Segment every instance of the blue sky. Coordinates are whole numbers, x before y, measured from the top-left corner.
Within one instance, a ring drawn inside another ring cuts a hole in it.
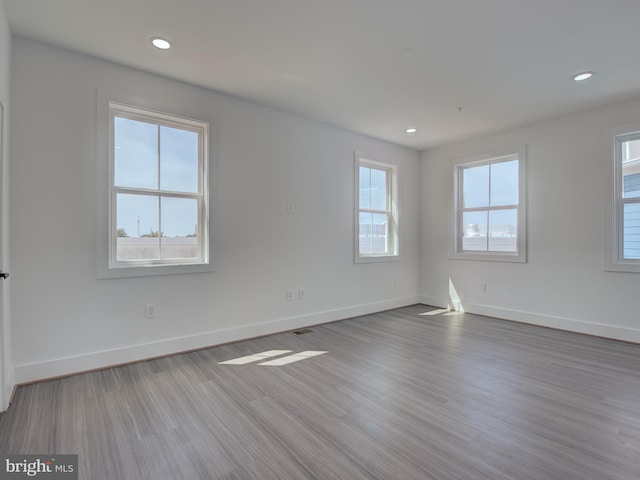
[[[518,204],[518,160],[504,162],[463,169],[463,182],[464,188],[463,195],[465,208],[481,207],[488,206],[514,205]]]

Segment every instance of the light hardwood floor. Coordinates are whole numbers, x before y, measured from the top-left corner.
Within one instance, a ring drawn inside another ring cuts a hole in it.
[[[357,480],[548,480],[640,480],[640,346],[471,315],[420,315],[435,309],[418,305],[319,326],[306,335],[281,334],[18,388],[13,404],[0,420],[0,453],[79,453],[80,479],[104,480],[169,479],[281,480],[330,479]],[[274,349],[324,351],[328,353],[280,367],[256,365],[219,365],[221,361]]]

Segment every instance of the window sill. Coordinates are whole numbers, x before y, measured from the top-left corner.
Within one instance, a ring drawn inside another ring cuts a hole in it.
[[[98,274],[98,279],[126,278],[152,276],[159,276],[175,274],[186,274],[212,272],[215,271],[215,266],[209,263],[205,264],[163,265],[128,266],[104,269],[99,269]]]
[[[605,261],[603,267],[604,271],[614,272],[631,273],[640,273],[640,261]]]
[[[391,262],[399,261],[400,259],[399,255],[381,255],[379,256],[357,256],[353,262],[357,264],[372,263],[376,263]]]
[[[452,260],[484,261],[495,262],[520,263],[527,263],[526,255],[519,253],[499,253],[489,252],[485,253],[481,252],[466,253],[458,252],[453,254],[450,258]]]

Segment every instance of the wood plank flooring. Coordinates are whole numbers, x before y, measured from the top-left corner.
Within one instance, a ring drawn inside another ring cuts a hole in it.
[[[0,453],[79,453],[80,479],[101,479],[342,480],[640,480],[640,346],[465,314],[420,315],[435,309],[417,305],[315,327],[312,333],[298,336],[286,333],[18,388],[13,404],[0,420]],[[296,353],[311,350],[328,353],[283,366],[219,365],[221,361],[281,348]]]

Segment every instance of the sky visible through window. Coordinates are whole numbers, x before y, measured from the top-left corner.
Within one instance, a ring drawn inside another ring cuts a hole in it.
[[[115,144],[114,159],[115,165],[114,176],[115,186],[186,193],[198,193],[198,134],[192,131],[153,124],[121,117],[115,117],[114,131]],[[122,229],[130,238],[161,231],[165,237],[185,237],[196,233],[197,225],[197,200],[189,198],[160,197],[157,195],[118,193],[117,204],[117,229]]]
[[[464,169],[463,190],[463,199],[465,208],[510,205],[518,205],[518,160],[497,163]],[[491,183],[489,177],[489,173],[491,173]]]
[[[359,193],[360,197],[360,201],[359,205],[361,209],[383,210],[387,210],[387,194],[386,190],[387,174],[385,170],[361,166],[359,178],[360,184]]]

